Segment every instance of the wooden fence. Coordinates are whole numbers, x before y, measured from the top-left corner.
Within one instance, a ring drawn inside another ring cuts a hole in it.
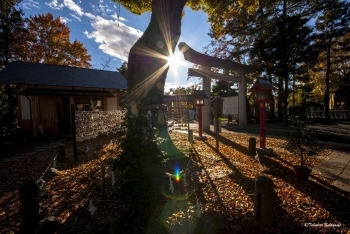
[[[330,114],[330,117],[334,119],[350,119],[350,110],[329,110]],[[308,109],[306,112],[307,114],[307,118],[325,118],[325,114],[324,110],[312,110]]]

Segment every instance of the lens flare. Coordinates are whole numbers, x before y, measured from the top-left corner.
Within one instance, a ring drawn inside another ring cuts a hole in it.
[[[180,181],[181,176],[180,173],[180,168],[177,164],[175,167],[175,179],[178,184]]]

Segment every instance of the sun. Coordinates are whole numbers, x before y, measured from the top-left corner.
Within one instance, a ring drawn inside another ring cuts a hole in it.
[[[179,66],[181,62],[180,59],[180,53],[174,53],[176,54],[171,53],[167,59],[168,63],[167,61],[167,65],[173,67],[173,68]]]

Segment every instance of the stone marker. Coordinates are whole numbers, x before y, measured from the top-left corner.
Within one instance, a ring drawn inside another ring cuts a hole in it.
[[[256,138],[252,137],[250,138],[249,139],[249,155],[254,156],[256,155]]]
[[[260,175],[256,177],[255,182],[255,190],[257,195],[255,196],[254,207],[254,215],[258,217],[262,223],[267,224],[268,224],[274,221],[274,197],[273,182],[271,178],[266,175]]]
[[[20,227],[21,233],[29,233],[35,229],[37,224],[39,220],[39,200],[37,200],[38,196],[38,189],[36,183],[33,181],[28,181],[24,183],[19,185],[18,191],[19,197],[19,209],[20,223]]]
[[[63,162],[65,161],[65,157],[66,149],[64,144],[62,144],[58,146],[59,150],[57,161],[58,162]]]
[[[55,217],[51,216],[53,217],[46,218],[40,221],[39,221],[38,225],[38,229],[36,234],[52,234],[56,233],[59,229],[60,225],[60,221]]]
[[[188,140],[192,145],[193,141],[193,130],[188,130]]]
[[[241,225],[243,229],[246,233],[253,233],[255,228],[256,229],[259,225],[258,220],[254,217],[244,217],[241,221]]]

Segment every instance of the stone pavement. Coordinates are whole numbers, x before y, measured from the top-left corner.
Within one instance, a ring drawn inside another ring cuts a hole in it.
[[[331,148],[336,148],[336,150],[333,150],[331,154],[326,157],[317,165],[312,169],[312,174],[317,174],[322,176],[333,180],[332,185],[346,192],[350,193],[350,142],[347,144],[335,142],[332,142],[330,138],[329,141],[320,141],[321,144],[327,145]],[[226,123],[222,123],[222,132],[229,132],[242,133],[254,135],[259,135],[259,124],[253,124],[245,126],[240,126],[236,124],[224,126]],[[267,137],[273,138],[277,138],[282,139],[286,137],[287,133],[293,131],[293,127],[286,127],[279,124],[267,124],[266,131]],[[197,130],[198,128],[198,123],[190,123],[190,129]],[[214,127],[215,126],[211,125],[211,131],[214,131]],[[324,132],[325,135],[329,129],[328,127]]]
[[[333,152],[312,169],[312,173],[320,175],[320,176],[328,178],[333,180],[332,185],[346,192],[350,192],[350,156],[349,152],[341,151],[334,151]]]

